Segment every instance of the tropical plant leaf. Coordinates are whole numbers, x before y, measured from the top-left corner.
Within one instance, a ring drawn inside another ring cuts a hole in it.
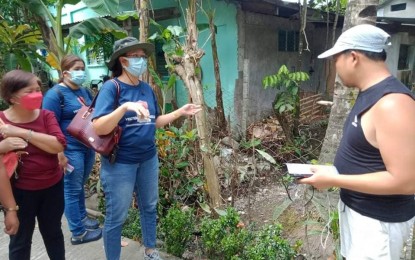
[[[118,20],[123,21],[129,19],[127,18],[131,18],[138,19],[139,17],[138,12],[136,11],[126,11],[122,12],[123,13],[117,15],[116,18]]]
[[[154,80],[156,85],[161,88],[163,88],[163,83],[161,79],[154,69],[153,67],[149,66],[148,68],[149,72]]]
[[[114,17],[117,15],[119,8],[119,0],[82,0],[88,8],[90,8],[94,11],[100,15],[107,15],[109,14]]]
[[[15,53],[15,56],[20,69],[21,69],[28,72],[32,72],[32,64],[29,57],[23,52],[19,52],[21,53]]]
[[[175,74],[171,74],[168,81],[167,85],[170,90],[174,85],[176,81],[176,76]]]
[[[7,70],[11,70],[15,69],[17,64],[17,60],[15,54],[13,53],[7,53],[3,55],[4,65],[6,69]]]
[[[257,149],[255,149],[257,152],[269,162],[273,164],[276,164],[276,162],[274,158],[269,154],[264,151]]]
[[[228,213],[224,210],[218,209],[219,208],[214,208],[214,209],[219,216],[226,216],[227,214]]]
[[[68,4],[75,5],[79,3],[80,2],[82,1],[80,0],[63,0],[63,5]]]
[[[171,40],[167,42],[162,46],[163,51],[169,55],[174,54],[176,49],[176,45],[174,41],[172,40]]]
[[[46,58],[46,61],[49,65],[50,66],[55,69],[60,70],[60,64],[58,59],[53,53],[49,52]]]
[[[209,205],[205,203],[199,203],[200,206],[206,213],[211,214],[211,211]]]
[[[274,209],[273,215],[273,219],[276,220],[280,217],[285,210],[292,204],[292,201],[288,199],[286,199]]]
[[[36,46],[42,46],[42,38],[40,32],[37,30],[33,30],[28,24],[16,25],[9,25],[6,21],[0,22],[0,56],[3,56],[5,64],[6,69],[10,70],[12,69],[19,68],[31,72],[32,70],[32,62],[31,60],[35,58]]]
[[[56,23],[54,19],[50,19],[53,18],[53,17],[45,4],[40,0],[17,0],[18,3],[24,6],[33,13],[39,16],[44,18],[52,23],[52,27],[55,27]]]
[[[184,31],[182,27],[180,26],[174,26],[170,25],[167,27],[167,31],[168,29],[172,34],[173,35],[177,37],[181,36],[182,35]]]
[[[127,32],[121,28],[113,22],[105,18],[95,17],[96,18],[91,18],[84,21],[70,28],[70,31],[68,37],[72,38],[76,38],[78,39],[85,35],[94,35],[98,34],[111,33],[115,38],[119,39],[127,36]]]

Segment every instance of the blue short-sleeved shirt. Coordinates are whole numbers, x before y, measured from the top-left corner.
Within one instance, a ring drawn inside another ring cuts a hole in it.
[[[128,110],[118,124],[123,129],[119,143],[119,148],[116,159],[117,163],[133,164],[142,162],[152,157],[157,153],[155,141],[155,134],[156,128],[155,123],[156,119],[159,115],[159,110],[156,97],[150,86],[146,83],[141,81],[137,86],[127,84],[116,79],[120,86],[119,105],[128,102],[147,101],[151,122],[138,122],[138,118],[136,113]],[[112,112],[116,106],[116,86],[114,82],[109,79],[101,88],[95,104],[95,109],[93,114],[93,118],[98,118],[106,115]]]
[[[70,135],[67,131],[67,127],[75,116],[78,111],[82,106],[78,98],[82,97],[86,104],[86,105],[90,105],[92,101],[92,94],[86,89],[82,87],[76,90],[69,89],[68,87],[58,84],[47,91],[43,99],[42,108],[52,111],[54,113],[62,131],[66,137],[68,146],[71,147],[88,148],[85,146]],[[63,96],[63,109],[61,106],[61,101]],[[62,97],[58,94],[59,91],[62,95]]]

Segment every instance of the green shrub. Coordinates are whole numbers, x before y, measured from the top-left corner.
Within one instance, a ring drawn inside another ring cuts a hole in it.
[[[160,228],[161,234],[164,240],[167,252],[176,256],[181,257],[185,251],[187,243],[191,240],[194,229],[195,219],[192,208],[185,210],[175,207],[173,207],[168,210],[166,217],[162,218],[160,222]]]
[[[160,190],[160,203],[164,210],[169,208],[178,201],[180,203],[185,202],[188,206],[198,201],[203,201],[205,194],[203,187],[204,181],[203,171],[198,170],[197,159],[197,151],[195,150],[197,138],[196,129],[191,130],[187,130],[187,126],[183,125],[181,128],[171,127],[167,130],[163,129],[157,129],[156,136],[156,140],[158,151],[160,166],[160,180],[159,184]],[[161,212],[163,216],[166,213]]]
[[[282,228],[280,224],[275,224],[266,226],[255,235],[255,239],[245,248],[242,259],[257,260],[281,260],[285,259],[288,260],[293,258],[295,254],[294,250],[289,244],[286,240],[281,237],[281,232]]]
[[[122,232],[122,236],[135,240],[139,241],[141,239],[142,231],[139,214],[138,209],[134,208],[130,208],[128,212],[128,215],[126,220],[123,226]]]
[[[238,255],[243,251],[244,246],[252,240],[252,234],[242,227],[240,227],[240,217],[234,208],[228,208],[225,215],[219,217],[219,219],[211,219],[207,218],[203,219],[201,225],[202,241],[203,247],[207,255],[212,259],[238,259]]]

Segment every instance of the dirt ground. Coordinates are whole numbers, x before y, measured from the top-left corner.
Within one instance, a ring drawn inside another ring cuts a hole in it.
[[[326,232],[322,232],[325,223],[319,224],[313,223],[319,220],[323,222],[316,208],[311,201],[307,203],[308,199],[301,198],[299,193],[303,194],[300,185],[290,185],[288,190],[294,201],[290,203],[286,210],[280,213],[281,206],[289,201],[287,193],[285,189],[281,184],[275,183],[270,183],[255,189],[250,196],[245,196],[235,201],[235,207],[240,213],[243,219],[246,223],[254,222],[259,226],[277,222],[283,225],[283,234],[293,245],[299,240],[303,243],[299,250],[303,257],[298,259],[327,259],[333,254],[334,246],[330,235],[327,237]],[[327,204],[335,205],[337,197],[336,192],[330,194],[330,203],[326,193],[320,193],[316,191],[314,194],[314,199],[319,198]],[[276,214],[280,215],[278,219],[275,218]],[[309,195],[313,191],[307,191]],[[248,205],[250,201],[250,208]]]

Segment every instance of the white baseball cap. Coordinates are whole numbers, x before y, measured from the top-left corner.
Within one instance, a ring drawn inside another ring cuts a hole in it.
[[[363,24],[352,27],[341,34],[333,47],[318,56],[320,59],[329,57],[347,50],[360,50],[379,53],[386,49],[386,47],[391,45],[390,39],[390,35],[383,30],[375,26],[368,24]]]

